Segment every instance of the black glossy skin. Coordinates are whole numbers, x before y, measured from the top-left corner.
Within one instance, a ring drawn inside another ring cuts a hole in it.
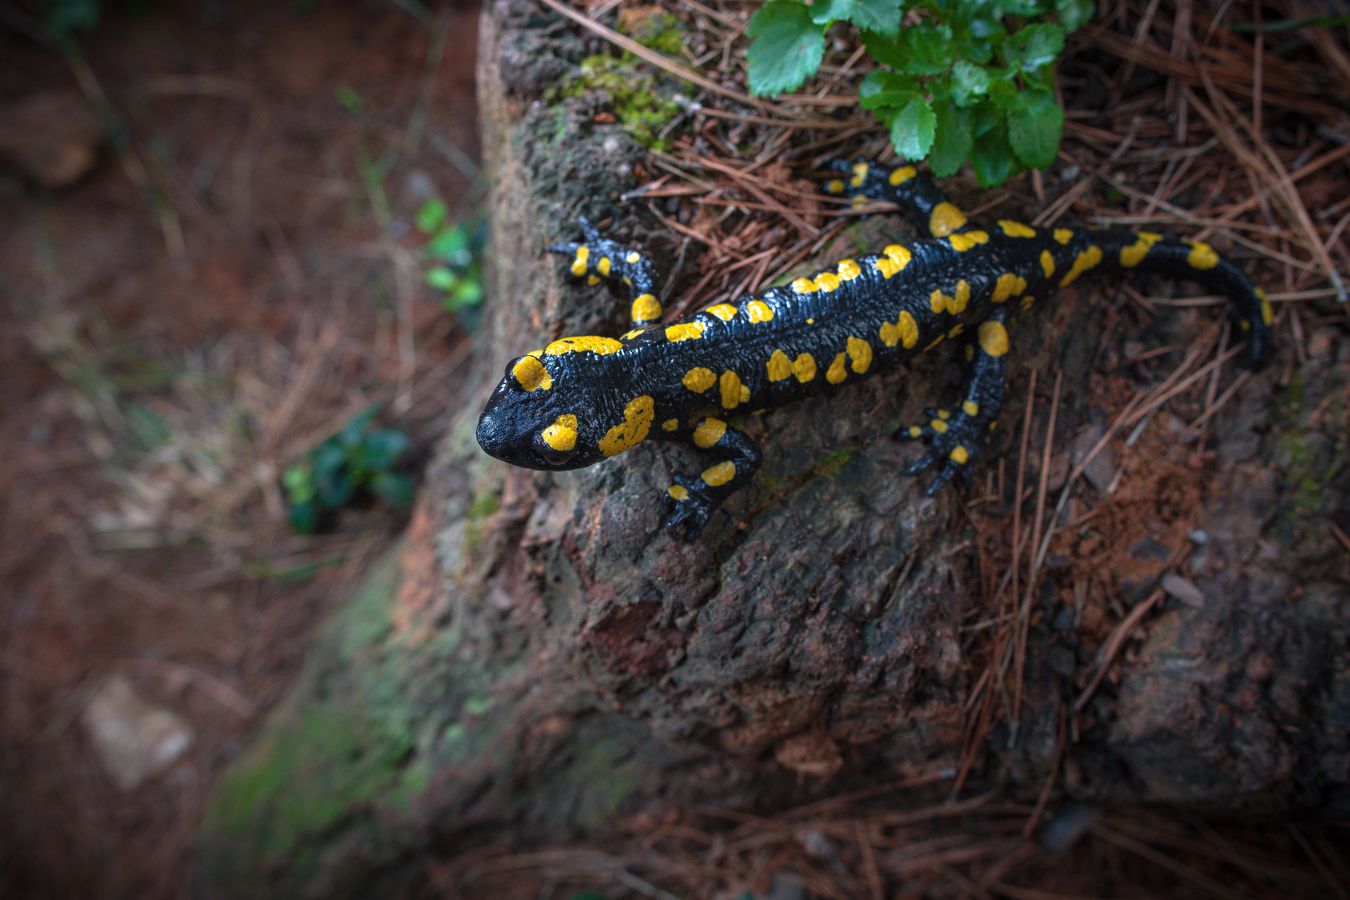
[[[1167,241],[1156,235],[1060,229],[1037,231],[1007,220],[986,228],[968,222],[925,175],[905,166],[898,169],[846,163],[836,165],[852,176],[827,183],[830,193],[896,202],[930,238],[888,246],[885,253],[858,257],[811,279],[810,291],[802,279],[661,326],[653,265],[640,251],[604,239],[583,221],[586,242],[549,248],[573,258],[573,274],[597,283],[602,277],[627,283],[634,298],[634,329],[620,339],[570,338],[513,360],[482,413],[477,435],[482,449],[500,460],[531,468],[558,470],[585,467],[651,438],[683,442],[710,453],[715,462],[697,476],[677,475],[668,493],[673,507],[665,525],[673,536],[693,539],[725,498],[749,482],[760,461],[759,449],[745,434],[725,423],[727,418],[834,392],[959,335],[970,337],[972,371],[964,396],[952,409],[931,410],[929,422],[902,430],[901,437],[925,440],[930,449],[909,472],[940,466],[929,495],[955,475],[968,473],[1003,402],[1010,310],[1029,307],[1080,275],[1137,270],[1188,278],[1231,298],[1247,340],[1246,364],[1258,365],[1269,351],[1271,306],[1241,271],[1215,255],[1207,245]]]

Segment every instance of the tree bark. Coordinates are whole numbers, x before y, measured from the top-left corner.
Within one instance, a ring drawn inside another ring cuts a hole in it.
[[[328,628],[294,692],[222,781],[201,832],[200,881],[203,893],[237,896],[361,896],[398,890],[423,852],[445,853],[493,838],[602,834],[621,818],[700,800],[769,808],[890,772],[952,767],[961,761],[966,706],[978,674],[960,625],[987,587],[977,577],[972,526],[955,491],[930,500],[901,472],[913,452],[887,435],[956,388],[955,358],[934,359],[855,387],[825,408],[810,404],[769,413],[746,426],[767,447],[762,472],[692,546],[673,542],[662,533],[659,498],[673,469],[690,464],[672,447],[643,445],[618,460],[569,474],[515,470],[482,455],[473,438],[478,411],[507,359],[562,333],[618,333],[622,304],[565,283],[546,245],[575,237],[577,214],[616,219],[609,233],[659,248],[659,229],[621,201],[640,150],[614,126],[596,125],[585,97],[550,101],[545,92],[587,52],[577,29],[528,0],[493,0],[484,13],[479,63],[485,158],[493,186],[490,296],[459,411],[453,411],[406,537]],[[1179,513],[1205,534],[1183,572],[1204,598],[1158,604],[1144,641],[1086,705],[1064,775],[1069,793],[1102,800],[1175,802],[1211,808],[1345,804],[1350,708],[1346,554],[1328,524],[1346,521],[1347,354],[1308,363],[1282,388],[1270,374],[1251,379],[1215,420],[1220,447],[1212,490]],[[1039,608],[1028,637],[1025,692],[1016,735],[996,731],[993,748],[1012,782],[1038,789],[1056,756],[1060,720],[1096,657],[1075,640],[1079,619]],[[1082,296],[1042,310],[1027,323],[1024,359],[1046,386],[1063,369],[1058,435],[1079,435],[1117,412],[1088,391],[1106,332],[1103,307]],[[1125,608],[1147,596],[1167,565],[1147,547],[1130,551],[1141,594],[1087,600],[1092,606]],[[1010,432],[1021,419],[1025,391],[1012,390],[1003,418]],[[1069,576],[1050,558],[1047,582]]]

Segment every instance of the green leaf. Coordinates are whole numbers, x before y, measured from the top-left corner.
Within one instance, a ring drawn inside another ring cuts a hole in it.
[[[899,32],[904,5],[898,0],[817,0],[810,8],[811,20],[818,25],[827,25],[834,21],[849,21],[861,30],[893,36]]]
[[[317,528],[318,520],[318,509],[312,500],[298,502],[292,502],[288,509],[288,520],[290,528],[294,531],[301,534],[313,534]]]
[[[439,230],[426,245],[426,251],[430,256],[441,259],[453,265],[466,266],[473,257],[472,236],[469,230],[462,226]]]
[[[991,82],[989,74],[983,67],[964,60],[959,60],[952,66],[951,79],[951,97],[958,105],[964,107],[972,105],[988,93]]]
[[[904,66],[906,59],[906,52],[898,36],[890,36],[865,30],[862,34],[863,43],[868,55],[875,61],[898,70]]]
[[[380,472],[372,480],[370,484],[370,491],[390,505],[396,508],[403,509],[411,505],[414,497],[413,484],[407,476],[389,472]]]
[[[1023,96],[1025,101],[1020,108],[1008,112],[1008,124],[1010,144],[1019,161],[1030,168],[1046,168],[1054,162],[1060,143],[1063,128],[1064,116],[1050,91],[1028,91]]]
[[[289,499],[292,503],[305,502],[313,499],[316,493],[311,470],[309,466],[304,464],[296,464],[286,468],[282,477],[282,483],[286,490]]]
[[[952,57],[951,43],[952,31],[949,26],[925,22],[906,29],[901,35],[904,55],[904,64],[896,68],[914,75],[937,75],[945,72],[951,63]]]
[[[1003,44],[1003,52],[1005,60],[1010,67],[1025,72],[1031,72],[1054,61],[1063,48],[1064,42],[1064,31],[1060,26],[1052,24],[1034,24],[1026,27],[1010,36]]]
[[[1056,0],[1056,10],[1060,23],[1068,33],[1072,33],[1091,20],[1095,12],[1095,5],[1094,0]]]
[[[976,138],[974,147],[970,156],[972,169],[976,176],[977,181],[982,188],[990,188],[1000,185],[1021,168],[1009,145],[1007,126],[1000,121],[997,126]]]
[[[445,202],[437,197],[425,202],[417,211],[415,219],[416,228],[423,233],[429,235],[436,231],[445,222],[448,212],[448,208]]]
[[[866,109],[878,109],[884,107],[897,107],[902,106],[918,94],[918,83],[913,77],[881,69],[870,71],[864,78],[859,91],[860,105]]]
[[[466,278],[461,280],[444,304],[447,311],[454,312],[462,309],[480,304],[484,296],[484,291],[480,281]]]
[[[902,158],[908,160],[920,160],[926,155],[933,142],[935,127],[935,115],[927,100],[921,97],[915,97],[896,112],[890,122],[891,139],[897,153]]]
[[[936,126],[934,138],[927,165],[936,177],[947,177],[959,170],[973,146],[968,112],[958,108],[952,103],[943,101],[935,106]]]
[[[770,0],[752,16],[747,31],[752,39],[747,54],[749,69],[749,86],[753,94],[760,95],[795,90],[818,69],[823,57],[825,27],[813,24],[808,8],[794,0]]]
[[[426,284],[434,289],[445,292],[453,290],[459,280],[458,276],[448,268],[443,266],[434,266],[427,271],[425,275]]]
[[[389,428],[381,428],[366,436],[363,446],[366,465],[372,470],[386,470],[392,468],[399,458],[409,446],[409,439],[403,432]]]

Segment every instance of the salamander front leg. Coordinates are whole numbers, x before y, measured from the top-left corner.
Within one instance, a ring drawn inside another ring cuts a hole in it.
[[[881,165],[862,160],[833,159],[829,163],[830,167],[848,175],[827,180],[824,185],[825,193],[850,197],[856,207],[868,198],[892,202],[898,205],[904,214],[912,220],[925,236],[940,238],[965,230],[968,225],[968,218],[937,186],[929,174],[910,165]]]
[[[749,483],[760,464],[761,456],[758,446],[743,432],[714,417],[706,417],[697,421],[694,427],[664,435],[669,439],[685,441],[721,460],[705,468],[696,478],[676,473],[667,492],[669,500],[673,505],[664,526],[672,538],[692,542],[705,526],[714,510],[729,496]]]
[[[928,445],[927,453],[906,469],[906,474],[915,475],[941,463],[937,476],[925,492],[933,497],[953,476],[960,474],[963,480],[968,479],[974,462],[982,450],[989,431],[993,428],[1003,400],[1006,381],[1006,356],[1010,343],[1005,325],[1006,310],[1001,309],[979,326],[972,371],[963,400],[958,410],[928,409],[928,423],[903,429],[898,436],[904,439],[923,439]]]
[[[570,272],[574,278],[585,278],[588,284],[594,286],[603,281],[623,284],[629,289],[630,313],[633,328],[638,329],[659,323],[663,309],[657,297],[657,281],[655,265],[647,255],[631,247],[603,238],[600,232],[583,216],[578,220],[584,237],[583,243],[564,243],[547,247],[548,252],[572,258]]]

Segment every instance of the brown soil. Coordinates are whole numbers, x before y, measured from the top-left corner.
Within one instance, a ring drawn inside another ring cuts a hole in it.
[[[0,419],[0,530],[0,838],[0,896],[180,897],[187,888],[189,846],[206,792],[295,673],[313,627],[402,526],[401,515],[377,506],[341,516],[331,534],[305,539],[288,532],[278,477],[285,467],[373,401],[423,449],[433,440],[464,349],[460,329],[422,282],[411,215],[433,193],[466,214],[479,195],[473,79],[476,5],[438,5],[420,20],[394,4],[153,3],[134,12],[114,3],[71,61],[36,39],[35,17],[18,8],[0,19],[0,108],[46,92],[83,105],[114,137],[98,146],[93,167],[71,186],[48,190],[10,169],[0,169],[0,346],[7,369]],[[81,711],[99,686],[117,673],[189,722],[196,737],[186,757],[157,779],[125,794],[112,785],[81,725]],[[31,136],[63,142],[78,168],[86,132],[65,127],[57,116]]]

